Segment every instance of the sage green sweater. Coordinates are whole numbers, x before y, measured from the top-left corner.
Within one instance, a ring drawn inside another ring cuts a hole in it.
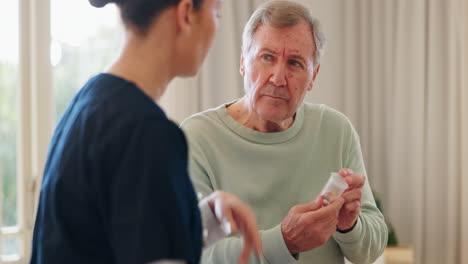
[[[362,208],[357,224],[351,232],[343,234],[337,232],[321,247],[300,254],[298,260],[292,257],[286,246],[281,233],[281,223],[292,206],[309,202],[318,195],[331,173],[343,168],[349,168],[360,174],[366,175],[358,136],[349,120],[341,113],[325,105],[303,103],[297,112],[293,125],[285,131],[273,133],[264,133],[252,130],[235,121],[228,113],[225,105],[194,115],[185,120],[181,126],[185,132],[188,140],[190,157],[189,161],[190,175],[196,189],[203,197],[216,190],[222,190],[233,194],[252,207],[257,217],[264,250],[264,262],[272,264],[299,263],[310,263],[331,264],[344,263],[343,256],[355,263],[371,263],[383,252],[387,241],[387,229],[383,216],[377,208],[367,180],[363,189]],[[202,263],[222,264],[227,263],[236,263],[242,249],[242,239],[234,236],[223,239],[210,248],[204,251]],[[256,263],[252,257],[251,263]]]

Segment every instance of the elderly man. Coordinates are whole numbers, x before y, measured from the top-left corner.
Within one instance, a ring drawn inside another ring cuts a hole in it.
[[[344,257],[355,263],[372,263],[382,252],[386,245],[387,231],[383,216],[376,207],[366,175],[358,136],[348,119],[342,114],[327,106],[303,102],[306,92],[311,90],[320,67],[319,60],[324,48],[324,36],[316,19],[312,17],[309,10],[297,3],[286,1],[269,1],[254,12],[244,29],[240,71],[244,79],[245,96],[240,99],[190,117],[181,125],[189,140],[190,158],[190,173],[196,189],[203,197],[218,189],[234,193],[253,208],[258,218],[264,252],[263,260],[270,264],[301,263],[344,263]],[[235,263],[243,243],[239,237],[228,237],[203,253],[203,263]],[[326,207],[319,194],[331,172],[338,172],[344,177],[349,186],[343,195]]]

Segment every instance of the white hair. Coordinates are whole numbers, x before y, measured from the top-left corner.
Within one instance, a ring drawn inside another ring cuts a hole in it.
[[[276,28],[284,28],[291,27],[303,21],[304,21],[309,25],[312,32],[315,44],[315,50],[313,58],[314,69],[319,65],[321,56],[323,56],[326,43],[326,36],[322,29],[320,21],[317,18],[313,17],[309,9],[298,3],[290,1],[270,1],[265,3],[256,9],[245,26],[242,37],[242,43],[244,51],[250,50],[251,43],[254,35],[259,26],[263,24],[267,24]]]

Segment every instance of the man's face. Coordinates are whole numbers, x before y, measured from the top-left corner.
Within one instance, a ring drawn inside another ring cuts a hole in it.
[[[266,24],[260,25],[253,37],[250,48],[244,47],[241,63],[240,71],[244,78],[244,87],[246,94],[246,100],[250,111],[252,111],[264,120],[275,122],[281,122],[293,117],[297,109],[303,101],[306,91],[311,90],[317,71],[313,71],[313,55],[315,51],[315,45],[310,27],[304,21],[292,27],[286,28],[275,28]]]

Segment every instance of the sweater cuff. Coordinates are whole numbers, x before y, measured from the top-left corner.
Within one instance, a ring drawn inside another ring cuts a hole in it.
[[[360,219],[361,218],[358,218],[357,222],[352,230],[346,233],[341,233],[337,231],[333,234],[333,238],[334,238],[336,242],[344,244],[351,244],[360,241],[362,232],[362,223]]]
[[[263,249],[264,256],[269,264],[281,264],[296,263],[296,259],[292,256],[287,247],[284,240],[281,230],[281,223],[279,225],[271,229],[264,231],[261,236],[262,237]]]
[[[203,236],[204,248],[207,248],[214,244],[218,241],[226,237],[226,235],[217,219],[216,218],[208,204],[207,199],[205,199],[199,202],[199,207],[201,215],[203,226]]]

